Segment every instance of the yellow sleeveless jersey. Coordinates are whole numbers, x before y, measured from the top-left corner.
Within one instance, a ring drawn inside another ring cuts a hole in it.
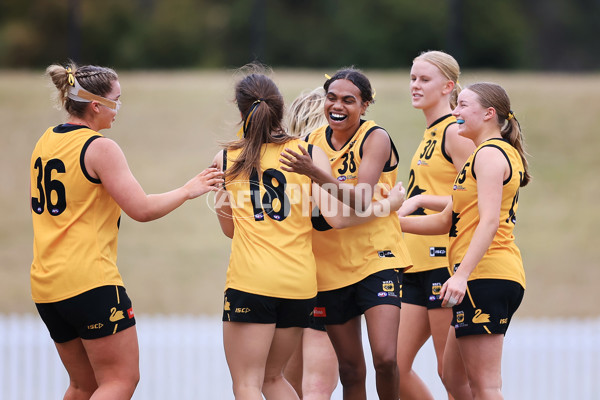
[[[449,258],[452,266],[461,262],[467,250],[479,221],[477,189],[477,183],[474,169],[477,153],[482,147],[494,147],[500,150],[509,162],[511,173],[503,184],[502,199],[501,205],[499,227],[489,248],[468,279],[499,279],[510,280],[520,283],[525,289],[525,275],[521,255],[519,250],[515,243],[513,232],[516,221],[519,190],[524,172],[522,161],[518,151],[503,139],[491,139],[482,143],[468,159],[455,181],[452,195],[453,201],[453,208],[452,225],[449,236],[450,240]]]
[[[445,151],[446,128],[451,125],[456,123],[456,118],[451,115],[447,115],[437,120],[425,130],[423,138],[412,159],[407,191],[408,198],[421,194],[447,196],[451,195],[453,182],[457,175],[457,171],[450,157]],[[404,238],[414,265],[406,273],[420,272],[449,266],[447,255],[449,239],[447,235],[417,235],[405,233]],[[437,212],[420,208],[410,215],[427,215]]]
[[[297,149],[298,144],[308,147],[302,140],[295,139],[282,144],[270,143],[262,146],[260,171],[256,171],[249,177],[238,176],[226,183],[235,228],[226,280],[226,289],[231,288],[255,294],[279,298],[296,299],[307,299],[315,297],[317,292],[316,273],[316,265],[312,250],[311,222],[310,213],[311,179],[302,175],[281,170],[280,155],[286,147]],[[230,169],[242,150],[241,149],[224,151],[224,170]]]
[[[400,269],[412,265],[402,234],[396,212],[388,216],[375,219],[363,224],[343,229],[332,229],[325,221],[321,215],[313,219],[313,250],[317,264],[318,291],[333,290],[351,285],[378,271],[394,268]],[[362,146],[369,134],[376,129],[382,129],[372,121],[361,121],[361,125],[353,137],[339,150],[335,150],[331,142],[331,129],[326,125],[316,130],[307,136],[306,141],[319,147],[324,150],[330,161],[333,176],[344,183],[357,185],[358,171],[362,157]],[[378,186],[390,189],[396,182],[398,154],[392,141],[392,151],[378,182]],[[376,195],[373,200],[379,200]]]
[[[102,135],[88,128],[74,125],[59,125],[46,131],[38,141],[32,154],[30,169],[30,186],[34,241],[31,271],[31,287],[33,300],[37,303],[55,302],[69,298],[103,285],[124,285],[116,265],[118,232],[121,210],[98,179],[91,178],[85,169],[84,157],[88,144]]]

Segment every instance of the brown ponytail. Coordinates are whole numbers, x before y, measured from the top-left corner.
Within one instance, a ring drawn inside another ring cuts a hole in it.
[[[242,128],[244,133],[242,138],[225,144],[226,149],[242,149],[238,158],[234,162],[233,167],[226,171],[226,180],[230,180],[240,175],[248,177],[254,170],[260,171],[261,146],[265,143],[284,143],[294,138],[285,134],[283,124],[284,102],[282,96],[274,82],[268,77],[262,73],[251,73],[238,82],[235,89],[235,101],[242,116]]]
[[[531,179],[531,175],[529,174],[523,137],[520,125],[510,108],[510,100],[505,90],[499,85],[492,83],[482,82],[484,83],[476,83],[468,86],[468,89],[472,91],[478,95],[481,105],[485,108],[491,107],[496,110],[497,122],[501,129],[501,135],[506,140],[519,152],[524,169],[524,175],[521,183],[521,187],[527,186]]]

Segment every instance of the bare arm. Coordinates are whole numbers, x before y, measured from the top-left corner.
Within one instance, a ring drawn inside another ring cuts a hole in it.
[[[100,138],[93,141],[87,149],[85,157],[85,166],[91,176],[99,179],[108,192],[125,213],[136,221],[145,222],[154,220],[164,216],[178,207],[186,201],[200,196],[210,191],[218,190],[216,186],[222,182],[222,172],[215,168],[208,168],[188,181],[185,185],[171,191],[159,194],[153,194],[147,195],[131,172],[121,148],[114,141],[107,138]]]
[[[454,275],[443,284],[439,297],[444,299],[442,305],[445,305],[450,297],[456,298],[458,305],[463,299],[466,291],[467,281],[470,275],[489,248],[498,229],[499,223],[504,177],[508,169],[508,162],[501,152],[496,149],[487,147],[480,150],[477,155],[477,161],[474,168],[477,178],[478,208],[480,219],[466,253]]]
[[[400,216],[399,219],[401,227],[403,232],[422,235],[437,235],[448,234],[452,223],[452,201],[450,199],[445,208],[439,213],[423,216],[410,217]]]
[[[406,216],[411,214],[419,208],[423,208],[435,211],[441,211],[445,209],[447,205],[451,200],[451,196],[447,196],[427,195],[422,194],[415,196],[406,199],[402,206],[398,211],[398,215],[402,217]]]
[[[233,238],[235,227],[233,220],[229,194],[223,187],[215,194],[215,210],[223,233],[229,238]],[[214,157],[213,163],[217,168],[222,169],[223,152],[222,150]]]
[[[358,182],[356,186],[342,184],[331,175],[331,167],[320,167],[315,165],[307,151],[299,145],[300,153],[287,149],[280,160],[284,165],[282,169],[288,172],[295,172],[308,176],[314,182],[326,190],[337,199],[341,199],[352,208],[359,210],[366,210],[371,202],[375,188],[391,151],[391,142],[387,133],[381,129],[377,129],[370,134],[363,146],[363,155],[358,174]]]
[[[336,199],[320,186],[316,183],[313,183],[313,197],[328,224],[337,229],[340,229],[365,223],[379,217],[387,216],[399,208],[404,200],[405,192],[401,182],[387,193],[386,197],[376,202],[372,202],[364,212],[358,212]],[[330,165],[326,155],[319,147],[313,145],[313,162],[320,169],[325,170]]]

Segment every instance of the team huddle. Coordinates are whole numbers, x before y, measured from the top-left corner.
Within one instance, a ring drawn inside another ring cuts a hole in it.
[[[410,74],[412,107],[423,111],[427,128],[411,162],[406,189],[398,182],[398,152],[387,130],[364,117],[375,96],[369,79],[358,69],[345,67],[326,79],[322,87],[303,93],[288,107],[264,66],[248,66],[234,89],[241,127],[237,138],[225,144],[210,166],[177,189],[159,194],[146,194],[133,175],[119,146],[98,132],[111,127],[119,109],[121,90],[116,71],[101,66],[52,65],[46,69],[58,90],[58,101],[68,114],[67,122],[45,130],[31,157],[31,201],[34,236],[34,255],[31,271],[32,296],[41,317],[47,327],[71,380],[64,399],[130,399],[139,380],[139,354],[134,312],[116,264],[117,240],[121,211],[141,223],[163,217],[186,201],[214,191],[216,214],[224,235],[232,240],[223,301],[223,344],[236,399],[329,399],[340,380],[344,399],[366,399],[366,363],[363,351],[361,327],[364,314],[379,399],[433,399],[431,392],[411,367],[417,352],[429,337],[433,337],[438,372],[451,399],[501,399],[501,359],[504,334],[525,293],[525,274],[514,236],[519,189],[530,181],[521,131],[506,92],[497,84],[482,82],[460,89],[458,64],[450,54],[429,50],[414,59]]]

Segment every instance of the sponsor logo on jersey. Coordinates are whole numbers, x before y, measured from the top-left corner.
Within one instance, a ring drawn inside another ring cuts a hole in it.
[[[383,251],[378,251],[378,256],[381,258],[386,258],[395,257],[395,256],[391,250],[381,250]]]
[[[388,296],[388,292],[380,292],[376,295],[381,298],[386,297]]]
[[[249,307],[239,307],[235,309],[235,313],[242,314],[248,313],[252,311],[251,310]]]
[[[127,311],[128,317],[130,319],[134,318],[134,313],[133,308],[129,308]]]
[[[453,190],[458,191],[466,191],[466,187],[463,186],[459,184],[455,184],[454,186],[453,184]]]
[[[355,175],[351,175],[351,174],[349,175],[341,175],[337,177],[337,180],[341,182],[345,182],[344,181],[356,179],[358,177]]]
[[[105,325],[101,323],[95,323],[97,324],[92,324],[87,326],[87,329],[90,330],[95,330],[100,329]]]
[[[446,247],[430,247],[429,252],[430,257],[445,257],[446,255]]]

